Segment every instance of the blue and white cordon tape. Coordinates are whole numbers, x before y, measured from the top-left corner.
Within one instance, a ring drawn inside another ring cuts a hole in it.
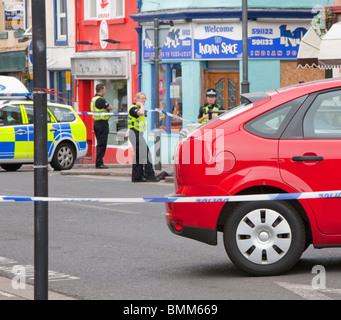
[[[114,113],[109,113],[89,112],[75,112],[76,114],[83,115],[96,115],[101,114],[99,115],[117,116],[128,116],[128,113],[126,112]],[[186,122],[195,123],[194,121],[187,120],[181,117],[165,111],[157,109],[153,110],[147,110],[147,114],[149,112],[156,112],[164,114],[170,117],[172,117],[176,119],[181,120]]]
[[[117,116],[127,116],[128,114],[127,112],[117,113],[106,113],[102,112],[104,113],[96,112],[75,112],[76,114],[83,115],[100,115]]]
[[[202,203],[209,202],[236,202],[259,201],[295,200],[319,198],[327,199],[328,198],[341,198],[341,190],[335,191],[310,192],[298,193],[289,193],[267,194],[244,195],[230,196],[220,196],[198,197],[175,197],[162,197],[140,198],[67,198],[45,197],[10,196],[0,196],[0,202],[89,202],[122,203],[193,203],[198,202]]]

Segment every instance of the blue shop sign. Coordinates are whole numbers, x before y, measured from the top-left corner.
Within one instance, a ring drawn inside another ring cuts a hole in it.
[[[288,22],[288,23],[283,22],[269,23],[254,21],[249,21],[248,28],[248,54],[250,58],[259,59],[263,59],[267,58],[274,59],[296,59],[298,52],[300,41],[310,27],[308,20],[297,23]],[[240,21],[235,23],[205,24],[196,24],[194,28],[194,59],[202,60],[219,59],[242,59],[242,25]]]
[[[186,60],[191,59],[197,60],[242,59],[242,26],[241,22],[233,22],[229,23],[197,23],[182,25],[178,25],[171,28],[161,51],[160,57],[165,60]],[[298,51],[301,40],[310,26],[310,22],[304,20],[301,22],[269,22],[249,21],[248,28],[248,54],[250,59],[297,59]],[[153,42],[144,30],[143,43],[143,55],[144,61],[154,57],[154,49]]]
[[[169,60],[182,59],[180,60],[188,59],[192,59],[192,39],[190,25],[183,26],[179,25],[171,28],[169,32],[160,54],[161,59]],[[150,39],[146,31],[144,29],[143,36],[143,56],[144,60],[148,60],[155,56],[153,41],[153,39]]]

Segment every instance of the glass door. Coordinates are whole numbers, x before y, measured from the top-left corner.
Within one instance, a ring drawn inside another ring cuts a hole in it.
[[[215,88],[217,92],[217,103],[221,105],[226,109],[231,109],[239,105],[240,98],[239,79],[239,71],[229,71],[231,70],[224,71],[220,71],[210,70],[205,72],[205,93],[208,88]]]
[[[101,80],[100,83],[103,83],[106,87],[106,93],[104,97],[109,104],[113,106],[113,113],[126,113],[128,109],[127,102],[127,80]],[[121,145],[127,143],[127,139],[122,139],[122,135],[124,137],[123,131],[127,130],[127,116],[111,116],[109,120],[109,126],[108,147],[113,147]]]

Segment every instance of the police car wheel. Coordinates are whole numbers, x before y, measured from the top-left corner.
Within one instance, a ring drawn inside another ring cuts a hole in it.
[[[22,164],[2,164],[1,166],[4,170],[9,171],[16,171],[21,168]]]
[[[55,151],[53,158],[51,162],[51,165],[56,171],[67,170],[71,169],[73,167],[75,160],[75,153],[74,149],[70,144],[66,143],[60,143],[62,144],[58,145]]]

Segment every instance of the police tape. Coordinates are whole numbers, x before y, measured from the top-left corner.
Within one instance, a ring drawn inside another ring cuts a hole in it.
[[[76,114],[81,115],[100,115],[117,116],[127,116],[128,114],[127,112],[117,113],[109,113],[93,112],[75,112]]]
[[[76,114],[81,115],[91,115],[118,116],[128,116],[128,113],[126,112],[114,113],[90,112],[75,112]],[[188,120],[185,119],[181,117],[165,111],[157,109],[153,110],[146,110],[147,114],[149,112],[155,112],[163,114],[176,119],[187,122],[191,123],[195,123],[194,121]]]
[[[289,200],[319,199],[341,198],[341,190],[337,190],[335,191],[307,192],[299,193],[288,193],[266,194],[243,195],[229,196],[218,196],[196,197],[185,197],[180,195],[176,195],[169,197],[158,197],[136,198],[70,198],[48,197],[9,196],[0,196],[0,202],[86,202],[109,203],[193,203],[197,202],[201,203],[232,202],[268,201]]]
[[[196,123],[194,121],[188,120],[185,119],[181,117],[165,111],[157,109],[153,110],[149,110],[149,112],[156,112],[161,113],[170,117],[183,121],[192,123]]]

